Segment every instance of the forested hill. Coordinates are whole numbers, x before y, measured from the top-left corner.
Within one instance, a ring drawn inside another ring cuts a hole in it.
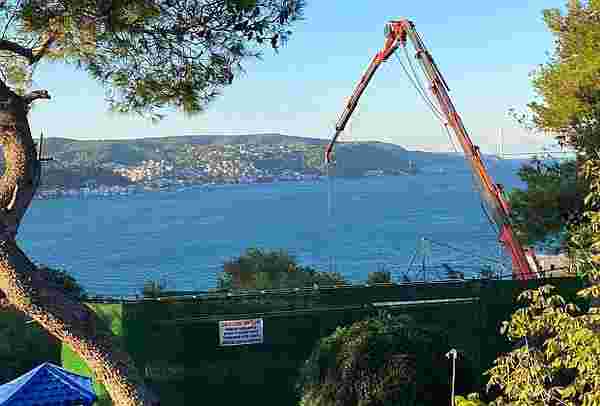
[[[113,162],[126,165],[135,165],[144,161],[155,160],[180,161],[185,158],[186,152],[192,147],[233,145],[238,144],[267,145],[282,145],[297,144],[318,146],[324,145],[325,141],[319,139],[283,136],[278,134],[259,134],[255,135],[226,136],[214,135],[184,136],[134,139],[110,140],[77,140],[62,138],[46,138],[45,143],[45,151],[47,155],[52,156],[67,165],[86,162],[103,163]]]
[[[284,145],[297,143],[312,144],[320,145],[325,144],[328,140],[314,138],[289,136],[278,134],[248,134],[244,135],[197,135],[183,136],[161,137],[153,137],[133,139],[99,140],[87,140],[85,141],[54,137],[47,138],[48,146],[52,145],[57,148],[64,148],[68,145],[80,147],[84,145],[95,146],[113,144],[126,144],[144,146],[163,145],[182,145],[186,144],[195,145],[218,145],[241,144],[280,144]]]
[[[236,136],[214,135],[205,135],[116,140],[78,140],[50,137],[45,140],[45,154],[55,158],[57,164],[62,168],[93,166],[105,164],[136,166],[145,161],[168,161],[179,167],[195,167],[201,162],[205,164],[215,157],[219,159],[256,159],[258,164],[273,163],[278,164],[292,161],[302,154],[302,163],[307,170],[321,168],[324,148],[329,140],[304,137],[295,137],[278,134],[249,134]],[[379,142],[355,142],[353,143],[340,143],[336,148],[337,173],[342,176],[362,175],[365,171],[382,170],[387,172],[404,171],[410,168],[420,169],[441,167],[452,170],[464,167],[464,158],[454,154],[444,154],[414,151],[409,151],[397,145]],[[239,151],[243,149],[251,150],[251,154],[240,155]]]
[[[45,143],[45,153],[67,166],[82,165],[86,162],[93,163],[115,163],[125,165],[136,165],[149,160],[164,160],[184,165],[187,161],[190,165],[195,157],[191,151],[201,151],[206,148],[240,145],[252,145],[259,150],[263,148],[271,158],[277,155],[272,146],[282,146],[282,159],[287,151],[304,153],[307,166],[314,167],[320,163],[327,140],[314,138],[288,136],[277,134],[249,134],[235,136],[207,135],[116,140],[77,140],[62,138],[46,138]],[[340,144],[338,148],[338,159],[351,169],[350,165],[354,165],[353,169],[378,169],[382,163],[389,169],[405,169],[410,158],[402,156],[408,151],[396,145],[373,142]]]
[[[93,161],[111,161],[126,164],[138,163],[145,160],[167,159],[172,160],[173,155],[189,146],[230,145],[240,145],[244,144],[257,145],[280,145],[301,144],[318,146],[325,145],[326,140],[313,138],[295,137],[276,134],[250,134],[237,136],[215,135],[182,136],[112,140],[76,140],[64,138],[46,138],[45,143],[47,154],[68,161],[81,158],[86,158]]]

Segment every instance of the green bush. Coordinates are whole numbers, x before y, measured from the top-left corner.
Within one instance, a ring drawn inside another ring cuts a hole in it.
[[[321,272],[311,268],[298,265],[295,258],[283,250],[273,251],[267,251],[255,248],[250,248],[241,256],[225,263],[223,271],[218,278],[217,285],[218,289],[266,289],[299,288],[316,285],[327,286],[346,283],[342,275],[338,273]]]
[[[84,300],[87,298],[87,294],[84,288],[78,283],[76,279],[67,272],[63,270],[55,269],[43,265],[37,268],[37,272],[43,273],[44,277],[50,284],[64,292],[66,295],[78,300]]]
[[[471,394],[467,396],[467,398],[460,396],[456,396],[455,399],[455,406],[486,406],[486,403],[482,402],[479,398],[477,394]]]
[[[391,273],[388,271],[373,271],[368,274],[367,284],[387,283],[391,283],[392,282]]]
[[[165,291],[166,287],[166,281],[157,281],[149,280],[144,283],[144,285],[142,289],[142,293],[143,297],[150,298],[154,298],[158,297]]]
[[[545,163],[535,159],[518,170],[519,177],[527,184],[526,190],[515,189],[510,192],[510,203],[517,234],[523,244],[548,243],[566,231],[569,225],[580,223],[583,219],[585,188],[585,184],[576,175],[576,165],[574,161],[567,161],[560,163]],[[564,239],[553,243],[559,250],[564,243]]]
[[[448,404],[450,395],[450,373],[449,363],[445,356],[449,348],[448,340],[444,333],[435,329],[416,325],[409,317],[392,317],[384,312],[378,316],[358,322],[346,327],[338,327],[334,333],[318,342],[309,358],[302,367],[297,385],[301,398],[300,406],[383,405],[406,405],[425,404],[429,405]]]

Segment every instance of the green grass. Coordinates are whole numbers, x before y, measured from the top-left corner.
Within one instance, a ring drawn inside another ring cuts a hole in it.
[[[91,377],[93,381],[94,390],[99,399],[94,406],[111,406],[112,402],[106,389],[96,378],[91,370],[83,360],[67,346],[63,344],[62,349],[62,364],[64,368],[72,372],[85,376]],[[122,306],[119,304],[88,304],[101,319],[104,320],[111,330],[117,337],[121,337],[122,333]]]

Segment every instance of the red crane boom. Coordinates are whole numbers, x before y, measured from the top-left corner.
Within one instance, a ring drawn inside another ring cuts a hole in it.
[[[359,100],[380,65],[385,61],[400,47],[405,47],[409,39],[416,50],[416,55],[427,81],[431,92],[437,103],[440,112],[452,129],[464,152],[465,156],[480,187],[480,191],[483,201],[490,210],[492,219],[499,229],[499,239],[511,257],[513,269],[513,278],[525,280],[537,277],[535,270],[530,265],[525,250],[518,241],[511,225],[510,216],[510,208],[503,196],[501,186],[494,183],[488,173],[482,160],[478,147],[473,144],[454,105],[448,93],[449,88],[446,82],[411,21],[405,19],[389,22],[386,26],[386,36],[384,48],[376,54],[355,89],[336,125],[335,134],[325,151],[325,159],[327,164],[331,163],[331,155],[335,144],[357,106]]]

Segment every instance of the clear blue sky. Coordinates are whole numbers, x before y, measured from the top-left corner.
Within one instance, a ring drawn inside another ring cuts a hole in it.
[[[37,137],[41,130],[48,136],[82,139],[106,139],[207,134],[280,133],[289,135],[328,138],[332,136],[335,122],[353,88],[370,60],[383,44],[384,26],[389,19],[407,17],[414,21],[450,86],[451,94],[473,140],[487,152],[496,152],[499,127],[504,129],[505,152],[539,149],[549,139],[526,133],[506,114],[512,106],[522,111],[533,96],[528,76],[539,64],[547,62],[553,41],[542,21],[542,8],[563,7],[565,0],[530,1],[510,0],[489,2],[469,0],[448,1],[348,0],[309,0],[304,21],[300,22],[287,46],[277,55],[266,49],[263,60],[245,64],[247,73],[238,79],[199,117],[187,118],[181,113],[174,113],[157,126],[139,117],[114,116],[108,113],[102,88],[85,74],[67,66],[50,64],[38,66],[34,78],[35,88],[47,88],[54,99],[38,102],[30,117],[33,134]],[[446,151],[451,149],[448,138],[409,84],[396,59],[390,59],[380,70],[367,90],[343,138],[347,140],[376,140],[395,143],[411,149]]]

